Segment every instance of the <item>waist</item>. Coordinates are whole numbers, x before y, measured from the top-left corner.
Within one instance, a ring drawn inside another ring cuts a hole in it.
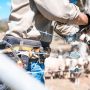
[[[9,34],[5,34],[8,36],[12,36],[23,39],[28,39],[42,41],[49,42],[49,44],[52,40],[52,32],[45,33],[47,32],[44,31],[39,31],[40,33],[40,35],[36,35],[38,34],[36,33],[35,32],[30,34],[29,36],[29,34],[24,32],[22,33],[15,31],[10,32]]]
[[[12,36],[13,35],[6,35],[3,40],[4,40],[13,46],[16,46],[21,44],[22,47],[22,43],[25,47],[26,46],[39,47],[41,47],[45,48],[49,47],[50,43],[50,42],[41,41],[39,40],[25,39],[20,38]]]

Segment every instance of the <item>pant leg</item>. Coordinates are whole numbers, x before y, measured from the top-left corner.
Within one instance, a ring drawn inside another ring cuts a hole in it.
[[[29,62],[29,57],[28,57],[24,55],[22,56],[21,57],[21,58],[23,61],[25,65],[24,69],[25,68],[28,72],[30,72],[31,75],[35,77],[35,78],[43,83],[45,83],[44,78],[44,67],[45,69],[44,63],[34,62],[34,60]]]
[[[49,56],[45,56],[45,54],[43,58],[43,55],[39,57],[42,57],[40,59],[43,59],[41,60],[42,62],[43,63],[36,62],[31,61],[33,62],[29,63],[28,67],[28,71],[30,71],[32,75],[33,76],[38,80],[42,82],[44,85],[45,81],[44,76],[45,78],[44,73],[45,67],[44,62],[45,58]],[[48,54],[52,51],[51,50],[49,46],[50,43],[46,42],[44,42],[42,41],[41,43],[45,53],[46,51]]]
[[[28,71],[30,71],[32,75],[33,76],[38,80],[44,84],[45,83],[44,76],[44,70],[45,68],[44,63],[35,62],[31,62],[29,65]]]

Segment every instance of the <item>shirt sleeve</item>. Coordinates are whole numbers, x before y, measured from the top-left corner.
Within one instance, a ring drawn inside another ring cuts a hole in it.
[[[78,16],[80,12],[79,8],[75,5],[74,4],[69,2],[69,0],[34,0],[35,3],[38,9],[41,13],[41,14],[47,18],[47,19],[57,21],[64,23],[70,22],[68,23],[72,22],[73,24],[72,20],[78,17]]]

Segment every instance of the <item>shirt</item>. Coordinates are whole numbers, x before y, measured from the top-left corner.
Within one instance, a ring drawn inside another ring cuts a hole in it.
[[[78,7],[75,5],[71,3],[69,3],[69,0],[10,0],[12,1],[11,3],[12,9],[11,7],[11,12],[9,20],[9,32],[8,30],[7,34],[11,34],[15,36],[22,36],[22,38],[28,38],[30,37],[29,32],[30,32],[32,28],[31,28],[33,25],[34,29],[35,29],[40,32],[41,36],[41,40],[47,42],[51,42],[52,38],[53,31],[51,25],[51,23],[53,20],[58,21],[64,23],[73,23],[73,19],[77,17],[78,16],[80,12]],[[35,32],[34,35],[36,35]],[[47,34],[48,33],[50,34]]]

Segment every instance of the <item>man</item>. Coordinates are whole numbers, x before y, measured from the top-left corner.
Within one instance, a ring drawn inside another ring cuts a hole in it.
[[[9,31],[6,32],[6,35],[4,39],[5,40],[9,43],[12,44],[16,44],[16,42],[21,43],[20,42],[20,41],[18,42],[17,39],[21,39],[36,40],[41,41],[42,45],[45,51],[48,47],[49,48],[50,43],[52,39],[52,35],[53,31],[51,28],[51,22],[54,21],[58,21],[60,23],[75,24],[80,25],[84,25],[88,23],[88,18],[85,14],[80,12],[79,8],[75,5],[71,3],[69,3],[69,0],[63,1],[65,0],[12,0],[11,4],[12,4],[11,12],[10,17],[10,21],[8,25],[9,25]],[[30,65],[30,71],[31,71],[33,76],[34,76],[42,82],[44,83],[44,72],[43,74],[44,68],[44,63],[42,63],[32,62]],[[48,33],[50,34],[47,34]]]

